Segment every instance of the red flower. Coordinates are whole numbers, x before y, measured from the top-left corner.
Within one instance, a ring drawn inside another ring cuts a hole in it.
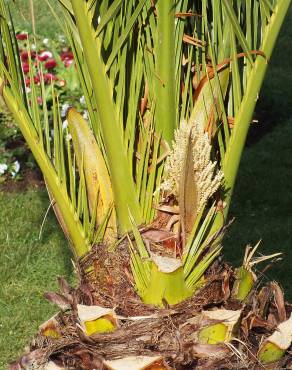
[[[39,84],[40,82],[40,77],[41,76],[38,75],[34,76],[34,82],[35,84]]]
[[[46,83],[50,83],[50,82],[58,80],[58,78],[53,74],[51,73],[47,73],[43,75],[44,81]]]
[[[40,105],[44,104],[43,103],[42,97],[37,97],[37,103]]]
[[[28,57],[29,55],[27,51],[22,51],[20,54],[21,60],[24,62],[28,60]]]
[[[29,71],[29,64],[25,62],[23,63],[22,64],[22,69],[25,74],[27,74]]]
[[[57,65],[56,61],[54,60],[56,59],[48,59],[45,64],[45,68],[49,70],[50,69],[52,69],[56,67]]]
[[[66,68],[70,67],[73,62],[73,60],[66,60],[65,59],[64,64]]]
[[[28,34],[23,32],[21,33],[16,34],[16,39],[19,40],[27,40],[28,38]]]
[[[66,52],[62,52],[61,55],[61,59],[62,61],[69,60],[73,60],[74,57],[72,52],[70,51],[64,51]]]
[[[33,59],[34,59],[36,55],[36,52],[34,51],[24,51],[26,50],[22,51],[20,54],[20,57],[23,62],[26,62],[29,58],[29,54],[32,60]]]
[[[46,61],[49,57],[46,55],[43,56],[39,55],[38,54],[37,59],[41,62]]]
[[[48,59],[53,57],[53,54],[51,52],[47,51],[42,51],[37,57],[39,61],[43,62],[44,61],[48,60]]]
[[[30,85],[30,78],[29,77],[25,79],[25,84],[28,88]]]

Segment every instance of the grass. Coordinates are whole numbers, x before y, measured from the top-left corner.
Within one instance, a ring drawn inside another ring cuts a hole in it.
[[[271,254],[279,251],[284,253],[282,261],[276,263],[268,273],[268,278],[278,280],[284,288],[288,299],[292,300],[292,292],[291,288],[292,282],[291,268],[292,254],[292,184],[290,180],[292,172],[291,149],[292,127],[292,119],[278,125],[273,131],[269,133],[258,143],[245,151],[242,161],[230,212],[230,216],[234,216],[236,219],[225,239],[225,258],[237,265],[242,261],[245,247],[248,243],[254,244],[262,238],[262,243],[258,251],[264,254]]]
[[[50,10],[45,0],[33,0],[34,8],[36,30],[36,34],[41,37],[46,38],[54,38],[56,35],[56,33],[62,33],[54,17],[50,14]],[[14,0],[12,3],[10,0],[10,7],[12,14],[14,20],[16,20],[16,29],[20,31],[25,31],[31,33],[32,31],[31,13],[30,12],[29,0]],[[50,0],[57,12],[58,12],[57,0]]]
[[[48,205],[47,194],[42,190],[30,190],[23,193],[0,193],[0,244],[1,248],[0,263],[0,368],[4,369],[6,364],[20,355],[24,347],[36,331],[40,323],[51,317],[56,312],[56,308],[42,298],[45,291],[57,290],[56,276],[61,275],[72,281],[72,273],[71,254],[64,238],[55,220],[54,215],[50,212],[44,226],[41,240],[39,240],[39,233],[42,221]]]
[[[246,148],[241,163],[230,211],[230,217],[236,218],[225,240],[225,258],[235,264],[239,264],[242,260],[246,244],[250,243],[254,245],[260,238],[262,243],[258,251],[264,254],[271,254],[279,251],[283,252],[283,260],[275,265],[267,274],[269,278],[278,280],[284,287],[287,299],[292,299],[292,292],[291,288],[292,282],[291,268],[292,254],[292,186],[291,182],[292,168],[292,148],[291,144],[292,132],[292,73],[291,69],[292,59],[292,54],[286,52],[291,48],[292,28],[292,6],[289,11],[271,60],[257,107],[256,115],[260,123],[251,127],[248,143],[254,143]]]
[[[246,243],[255,244],[259,239],[263,239],[260,250],[264,255],[280,251],[284,252],[284,259],[273,267],[268,274],[270,278],[277,279],[286,290],[287,298],[292,299],[290,264],[292,260],[292,187],[291,183],[292,165],[292,151],[291,147],[292,129],[292,74],[291,70],[292,54],[286,52],[290,47],[292,35],[292,8],[282,30],[280,39],[273,56],[257,110],[261,124],[252,129],[252,137],[259,131],[265,134],[257,143],[246,149],[243,156],[230,214],[237,217],[225,240],[225,258],[236,265],[241,263]],[[45,224],[41,240],[38,239],[39,230],[49,202],[45,190],[30,191],[23,193],[0,193],[0,323],[0,368],[4,369],[7,362],[16,358],[21,352],[41,323],[53,315],[57,310],[42,298],[44,292],[57,289],[56,279],[59,274],[72,281],[73,275],[69,249],[51,210]],[[49,17],[45,2],[38,0],[35,4],[37,33],[44,37],[54,37],[56,26],[54,20]],[[12,9],[18,20],[18,28],[30,31],[28,0],[14,0],[18,9]]]

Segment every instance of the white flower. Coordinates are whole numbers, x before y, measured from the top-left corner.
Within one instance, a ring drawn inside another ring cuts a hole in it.
[[[90,118],[89,117],[88,112],[86,109],[83,114],[83,118],[86,119]]]
[[[31,89],[30,88],[26,86],[25,89],[26,93],[30,93],[31,91]]]
[[[49,51],[44,51],[38,55],[41,57],[45,57],[52,58],[53,56],[53,54]]]
[[[68,143],[72,138],[71,134],[67,134],[65,137],[65,139]]]
[[[49,44],[49,40],[50,39],[46,38],[44,39],[43,40],[43,44],[47,46]]]
[[[68,121],[66,120],[64,120],[62,124],[62,126],[63,130],[67,128],[68,124]]]
[[[83,105],[85,105],[85,98],[83,94],[80,99],[80,103]]]
[[[58,41],[63,43],[66,42],[66,37],[63,35],[58,35]]]
[[[3,163],[1,164],[0,165],[0,175],[3,175],[8,168],[7,164]]]
[[[19,171],[20,169],[20,163],[17,161],[15,161],[13,165],[14,171],[16,175]]]
[[[64,103],[61,107],[61,117],[65,117],[68,109],[70,106],[68,103]]]
[[[100,24],[101,18],[102,17],[98,16],[97,23]]]
[[[36,45],[35,44],[31,44],[31,48],[32,50],[36,50]]]

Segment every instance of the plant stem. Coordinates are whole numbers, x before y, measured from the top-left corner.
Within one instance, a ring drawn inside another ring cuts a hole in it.
[[[101,123],[102,134],[108,159],[109,169],[113,190],[118,221],[121,232],[127,231],[131,226],[129,219],[129,209],[136,223],[140,224],[142,221],[135,185],[130,169],[123,139],[123,132],[119,124],[112,96],[112,93],[100,52],[93,34],[86,7],[86,2],[78,0],[71,0],[72,6],[85,56],[98,109],[98,112]]]
[[[33,0],[29,0],[30,13],[31,17],[32,27],[33,35],[36,36],[36,33],[35,18],[34,5]]]
[[[59,179],[48,157],[43,148],[40,144],[38,135],[34,129],[29,117],[23,107],[17,102],[16,98],[12,95],[9,87],[3,86],[2,95],[7,106],[17,122],[21,131],[33,154],[43,174],[50,191],[60,210],[67,229],[75,257],[80,257],[89,251],[89,246],[84,234],[83,229],[78,218],[74,215],[71,203],[65,190],[60,183]],[[0,84],[4,86],[4,81],[0,78]]]
[[[166,140],[170,144],[173,138],[174,132],[176,125],[176,110],[175,87],[175,0],[158,0],[156,5],[157,13],[157,39],[155,52],[156,72],[156,83],[155,81],[156,99],[155,106],[156,112],[156,130],[162,134],[162,138]]]

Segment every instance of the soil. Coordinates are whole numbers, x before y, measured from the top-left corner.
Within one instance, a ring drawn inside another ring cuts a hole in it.
[[[6,182],[0,183],[0,191],[9,193],[18,192],[22,192],[28,189],[41,189],[45,187],[45,184],[41,173],[39,169],[38,168],[32,169],[28,169],[27,167],[21,174],[22,178],[18,180],[8,179],[4,181]]]

